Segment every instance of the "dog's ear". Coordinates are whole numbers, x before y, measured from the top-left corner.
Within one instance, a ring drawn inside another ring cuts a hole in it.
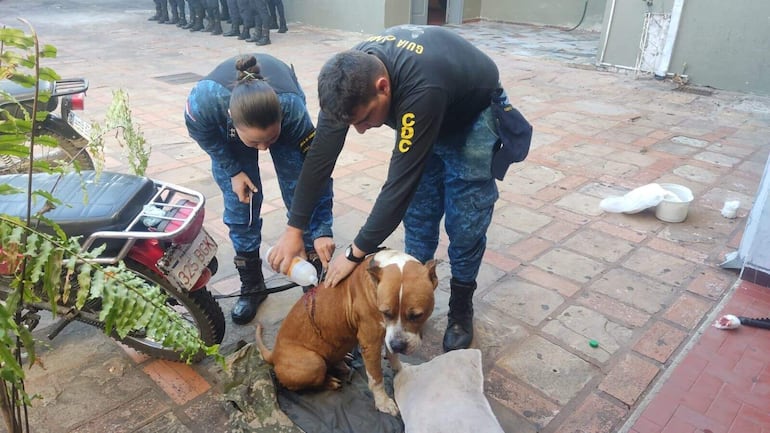
[[[424,265],[427,269],[429,278],[434,286],[434,291],[438,284],[438,280],[436,272],[437,261],[435,260],[430,260]]]
[[[381,279],[382,272],[382,268],[378,264],[376,260],[372,259],[367,267],[367,272],[373,280],[375,286],[378,286]]]

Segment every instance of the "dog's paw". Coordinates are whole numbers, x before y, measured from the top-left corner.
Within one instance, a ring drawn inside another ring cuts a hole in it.
[[[412,366],[413,365],[407,362],[401,361],[398,364],[398,368],[394,367],[392,367],[394,372],[399,373],[403,371],[404,371],[405,368],[408,368]]]
[[[378,411],[389,414],[395,416],[399,415],[399,410],[394,400],[389,397],[385,396],[385,398],[375,398],[375,405]]]
[[[330,390],[337,390],[341,388],[342,388],[342,382],[339,378],[329,375],[327,375],[325,379],[324,386],[325,389]]]
[[[399,360],[397,358],[395,362],[391,361],[391,369],[396,373],[400,372],[401,371],[405,368],[411,367],[411,364]]]
[[[332,367],[333,374],[337,376],[344,377],[346,377],[351,373],[352,369],[345,361],[340,361]]]

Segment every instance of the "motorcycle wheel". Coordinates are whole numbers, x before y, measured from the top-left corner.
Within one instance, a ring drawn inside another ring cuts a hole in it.
[[[81,170],[94,170],[94,165],[93,160],[86,150],[88,144],[87,140],[81,137],[67,137],[49,129],[43,129],[42,134],[53,136],[59,141],[59,146],[54,148],[42,146],[36,146],[34,158],[38,161],[47,160],[51,166],[67,166],[72,165],[76,162]],[[29,158],[6,155],[0,155],[0,175],[23,173],[27,173],[29,168]]]
[[[225,332],[225,318],[220,306],[210,293],[205,287],[192,292],[185,292],[175,287],[145,266],[133,260],[126,258],[124,261],[126,266],[142,278],[161,287],[168,295],[167,304],[175,310],[196,328],[202,341],[207,345],[218,344],[222,342]],[[161,343],[140,335],[142,333],[130,334],[122,339],[115,337],[121,342],[136,350],[156,358],[177,361],[182,360],[179,353],[172,348],[164,347]],[[201,352],[192,357],[192,362],[198,362],[204,358],[205,353]]]

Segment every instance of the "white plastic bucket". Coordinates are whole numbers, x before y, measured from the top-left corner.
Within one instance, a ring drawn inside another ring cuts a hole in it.
[[[675,223],[684,221],[687,217],[690,204],[694,197],[692,191],[688,188],[682,185],[667,183],[661,183],[660,186],[672,194],[666,194],[661,202],[657,205],[655,213],[656,217],[662,221]]]

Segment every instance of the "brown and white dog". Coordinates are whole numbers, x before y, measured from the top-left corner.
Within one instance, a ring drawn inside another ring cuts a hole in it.
[[[330,374],[345,371],[344,357],[358,344],[362,354],[370,388],[373,394],[376,408],[380,411],[394,415],[398,414],[397,406],[384,389],[381,359],[383,343],[392,368],[397,372],[401,367],[397,353],[409,354],[421,344],[421,328],[434,309],[434,291],[437,285],[436,263],[433,259],[424,265],[412,256],[395,250],[383,250],[369,257],[355,268],[351,274],[334,288],[322,284],[303,295],[289,312],[279,329],[273,351],[269,350],[261,340],[262,326],[257,324],[256,342],[264,360],[273,366],[278,381],[289,390],[314,388],[339,389],[342,380]]]

